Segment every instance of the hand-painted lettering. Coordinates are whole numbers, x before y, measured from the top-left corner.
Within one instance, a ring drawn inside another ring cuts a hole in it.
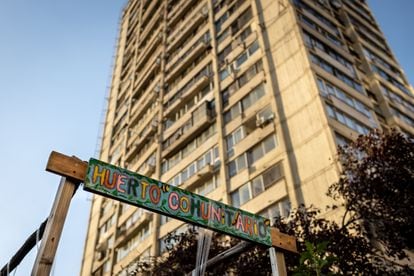
[[[210,200],[202,196],[196,195],[169,185],[126,170],[109,165],[97,160],[91,159],[84,188],[90,191],[97,191],[101,194],[107,195],[113,198],[118,198],[125,202],[169,216],[202,226],[227,233],[228,234],[267,245],[271,245],[270,232],[270,221],[262,217],[232,207],[217,201]]]

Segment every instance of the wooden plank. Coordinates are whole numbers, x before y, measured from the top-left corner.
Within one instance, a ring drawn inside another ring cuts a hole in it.
[[[85,178],[86,172],[88,165],[88,163],[79,159],[75,157],[71,157],[54,151],[52,151],[49,157],[49,159],[45,170],[73,180],[83,182]]]
[[[55,256],[62,231],[71,200],[80,182],[75,182],[69,179],[62,177],[48,220],[38,253],[33,268],[31,275],[34,276],[38,276],[49,275]]]
[[[271,233],[272,245],[275,247],[279,248],[296,253],[297,253],[296,238],[293,236],[288,235],[280,232],[277,228],[271,228]]]
[[[279,276],[286,276],[287,274],[286,266],[285,262],[284,253],[279,250],[276,250],[276,260],[278,271]]]

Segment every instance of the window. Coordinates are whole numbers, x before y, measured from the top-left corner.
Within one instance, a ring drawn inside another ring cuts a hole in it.
[[[213,74],[212,67],[211,63],[207,65],[196,74],[181,88],[172,96],[164,106],[164,108],[167,108],[172,105],[177,101],[180,100],[182,95],[184,94],[193,87],[194,87],[194,84],[204,77],[209,77]],[[174,89],[176,86],[173,82],[173,84],[168,85],[168,91],[167,93]],[[177,83],[182,79],[177,79],[176,81]],[[157,103],[159,102],[155,101],[153,102]]]
[[[260,72],[264,69],[263,68],[262,60],[260,60],[246,70],[245,73],[241,74],[238,78],[223,91],[222,92],[222,97],[223,105],[224,107],[228,106],[228,100],[231,95],[235,93],[241,88],[249,81]],[[263,87],[263,91],[264,93],[264,89]]]
[[[225,59],[227,56],[232,50],[232,45],[231,43],[221,51],[218,55],[219,62],[222,64],[225,64]]]
[[[239,172],[247,167],[252,165],[259,160],[265,155],[276,147],[277,144],[275,135],[270,135],[247,151],[228,163],[227,167],[229,176],[232,177],[239,173]]]
[[[249,165],[252,165],[259,160],[266,154],[272,150],[276,147],[276,139],[274,135],[270,135],[260,143],[255,146],[250,150],[247,152],[248,154]]]
[[[219,178],[219,174],[215,174],[214,176],[204,182],[203,183],[203,184],[195,188],[194,192],[197,194],[205,196],[214,190],[220,185]]]
[[[247,95],[234,105],[228,111],[223,114],[225,124],[229,123],[232,120],[237,117],[243,112],[249,108],[252,104],[256,102],[265,95],[265,92],[263,84],[261,84],[256,87]]]
[[[408,95],[412,96],[411,92],[400,82],[393,77],[377,66],[373,64],[371,64],[371,69],[372,67],[373,71],[380,75],[383,79],[389,82],[399,89],[404,93]]]
[[[317,11],[311,7],[307,4],[300,0],[295,0],[295,5],[305,10],[310,13],[320,21],[324,26],[328,28],[334,32],[338,35],[339,35],[339,31],[336,25],[332,22]]]
[[[239,56],[236,60],[235,62],[236,66],[236,68],[239,68],[246,60],[247,62],[248,57],[248,53],[246,52],[245,52]]]
[[[274,223],[276,218],[281,217],[288,217],[290,212],[291,206],[290,202],[287,198],[283,198],[285,199],[280,200],[276,203],[270,206],[260,213],[261,216],[265,217],[270,219],[272,225]]]
[[[257,40],[256,40],[242,53],[237,57],[234,63],[235,68],[238,68],[248,60],[250,56],[251,56],[259,49],[259,45]]]
[[[340,63],[350,71],[355,78],[356,74],[356,73],[352,63],[347,60],[330,47],[308,33],[304,32],[305,41],[309,47],[313,48],[317,48],[322,51],[329,55],[332,58]]]
[[[190,99],[183,103],[180,103],[180,108],[176,111],[169,114],[164,118],[166,119],[163,123],[163,130],[167,130],[169,128],[178,120],[190,111],[193,109],[191,108],[200,102],[201,102],[205,100],[205,98],[213,88],[214,87],[213,82],[209,82],[208,84],[199,90],[199,92],[194,93],[194,94]],[[164,108],[168,108],[168,103],[164,105]]]
[[[383,59],[368,49],[369,48],[364,47],[363,50],[364,56],[370,61],[380,65],[387,69],[391,71],[399,77],[401,77],[401,74],[399,70],[393,66],[392,66],[387,62]]]
[[[364,93],[363,90],[362,86],[349,77],[338,69],[331,65],[327,62],[321,58],[311,53],[310,55],[311,59],[312,62],[316,64],[322,68],[327,72],[333,75],[345,83],[352,88],[356,90],[361,93]]]
[[[209,165],[218,166],[220,161],[219,159],[218,148],[216,145],[215,147],[211,149],[206,152],[200,157],[195,161],[190,164],[179,173],[173,177],[168,181],[167,181],[170,185],[177,186],[181,185],[184,182],[206,166]]]
[[[282,166],[283,165],[279,164],[265,171],[262,175],[264,188],[265,190],[272,186],[274,183],[283,177]]]
[[[384,95],[392,102],[396,104],[399,104],[403,106],[409,110],[410,112],[414,112],[414,104],[412,104],[401,96],[389,89],[385,86],[382,83],[381,85],[381,89]]]
[[[370,129],[366,126],[355,119],[350,117],[350,116],[345,114],[333,107],[329,105],[326,105],[327,110],[329,117],[330,117],[336,120],[350,128],[359,133],[365,135],[369,133]]]
[[[237,190],[239,191],[240,205],[242,205],[250,199],[251,199],[252,196],[251,196],[249,184],[246,184],[242,186]]]
[[[393,114],[395,115],[407,124],[412,127],[414,127],[414,119],[413,119],[407,115],[394,108],[391,108]]]
[[[130,239],[123,245],[117,248],[116,251],[116,262],[120,261],[138,246],[141,242],[142,241],[146,239],[150,233],[150,223],[148,223],[140,229],[138,233]]]
[[[220,80],[222,81],[227,78],[230,74],[228,68],[224,68],[226,69],[221,70],[219,73]]]
[[[352,97],[346,93],[341,89],[334,85],[321,78],[318,78],[317,80],[320,93],[325,96],[330,95],[334,96],[343,102],[369,118],[371,122],[373,127],[377,127],[376,123],[370,110],[367,106],[358,100]]]
[[[283,177],[281,166],[281,163],[278,163],[250,181],[244,184],[237,189],[231,193],[232,205],[237,208],[239,207],[251,199],[257,196],[274,185],[278,181]]]
[[[232,177],[237,174],[242,170],[246,168],[246,158],[245,154],[242,154],[234,160],[228,163],[228,173],[230,177]]]
[[[234,151],[233,147],[238,143],[245,137],[245,133],[244,128],[245,127],[241,126],[226,137],[227,153],[227,154],[230,158],[234,153]]]
[[[99,236],[98,240],[99,240],[103,239],[109,230],[114,224],[115,226],[116,220],[116,216],[113,215],[108,219],[99,227],[98,232],[99,232]]]
[[[208,139],[213,135],[216,133],[216,125],[212,124],[209,128],[202,133],[193,140],[189,142],[186,146],[171,157],[166,160],[165,159],[162,163],[162,173],[165,173],[177,164],[184,158],[190,154],[197,147],[201,145]]]
[[[345,146],[349,144],[351,141],[343,136],[337,133],[335,133],[335,138],[337,145],[341,146]]]

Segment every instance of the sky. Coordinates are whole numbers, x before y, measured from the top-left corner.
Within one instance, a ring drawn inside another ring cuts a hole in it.
[[[86,160],[95,155],[102,115],[105,106],[115,50],[119,17],[125,0],[0,0],[0,159],[0,167],[3,173],[0,179],[0,214],[2,221],[0,232],[0,264],[2,268],[28,237],[49,214],[61,177],[44,171],[50,152],[54,150]],[[414,41],[413,33],[414,19],[411,14],[414,9],[414,0],[368,0],[388,41],[410,82],[414,85],[414,55],[410,52]],[[88,220],[91,195],[79,189],[72,200],[53,268],[53,275],[66,276],[79,274]],[[14,275],[29,275],[37,252],[36,247],[23,261]]]

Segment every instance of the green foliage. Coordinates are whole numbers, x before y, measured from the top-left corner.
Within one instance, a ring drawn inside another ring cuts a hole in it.
[[[328,194],[335,199],[344,200],[343,206],[345,210],[343,221],[344,227],[352,227],[375,243],[373,246],[389,257],[396,259],[404,259],[406,255],[403,249],[414,249],[414,142],[400,133],[394,131],[385,135],[378,132],[373,132],[366,136],[361,136],[353,143],[338,150],[343,169],[340,180],[329,188]]]
[[[333,273],[329,270],[332,266],[337,258],[327,253],[327,248],[328,242],[326,241],[319,243],[315,245],[307,241],[305,242],[306,250],[300,254],[299,266],[295,270],[294,276],[310,275],[332,275]],[[324,271],[329,271],[325,274]]]

